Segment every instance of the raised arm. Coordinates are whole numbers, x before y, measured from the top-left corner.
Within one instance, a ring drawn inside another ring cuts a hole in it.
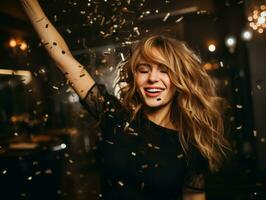
[[[60,70],[65,74],[66,78],[70,81],[71,85],[80,97],[82,99],[84,98],[90,88],[94,85],[94,81],[87,71],[84,68],[72,55],[67,45],[64,40],[59,33],[51,23],[44,13],[37,0],[20,0],[24,9],[41,40],[46,49],[51,57],[56,63]]]

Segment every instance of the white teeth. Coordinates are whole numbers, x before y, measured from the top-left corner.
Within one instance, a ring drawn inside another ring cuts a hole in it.
[[[164,89],[151,88],[150,89],[146,88],[145,90],[149,92],[155,92],[153,93],[158,92],[164,91],[162,90]]]

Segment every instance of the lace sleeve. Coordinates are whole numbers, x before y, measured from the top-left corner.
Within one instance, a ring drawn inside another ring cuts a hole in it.
[[[208,172],[208,161],[203,157],[199,151],[194,150],[192,153],[192,154],[188,163],[187,172],[185,176],[183,189],[184,191],[184,193],[204,193],[205,191],[205,181],[206,175]]]

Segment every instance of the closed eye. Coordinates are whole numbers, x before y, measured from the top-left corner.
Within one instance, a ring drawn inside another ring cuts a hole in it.
[[[150,71],[151,67],[147,64],[138,64],[137,67],[137,71],[141,73],[148,73]]]
[[[164,73],[168,73],[169,71],[168,67],[164,65],[160,65],[159,70],[160,68],[160,72]]]

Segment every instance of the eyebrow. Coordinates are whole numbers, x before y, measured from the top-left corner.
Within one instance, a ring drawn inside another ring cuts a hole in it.
[[[145,66],[150,67],[151,69],[151,65],[148,63],[138,63],[136,66],[137,68],[142,65]]]

